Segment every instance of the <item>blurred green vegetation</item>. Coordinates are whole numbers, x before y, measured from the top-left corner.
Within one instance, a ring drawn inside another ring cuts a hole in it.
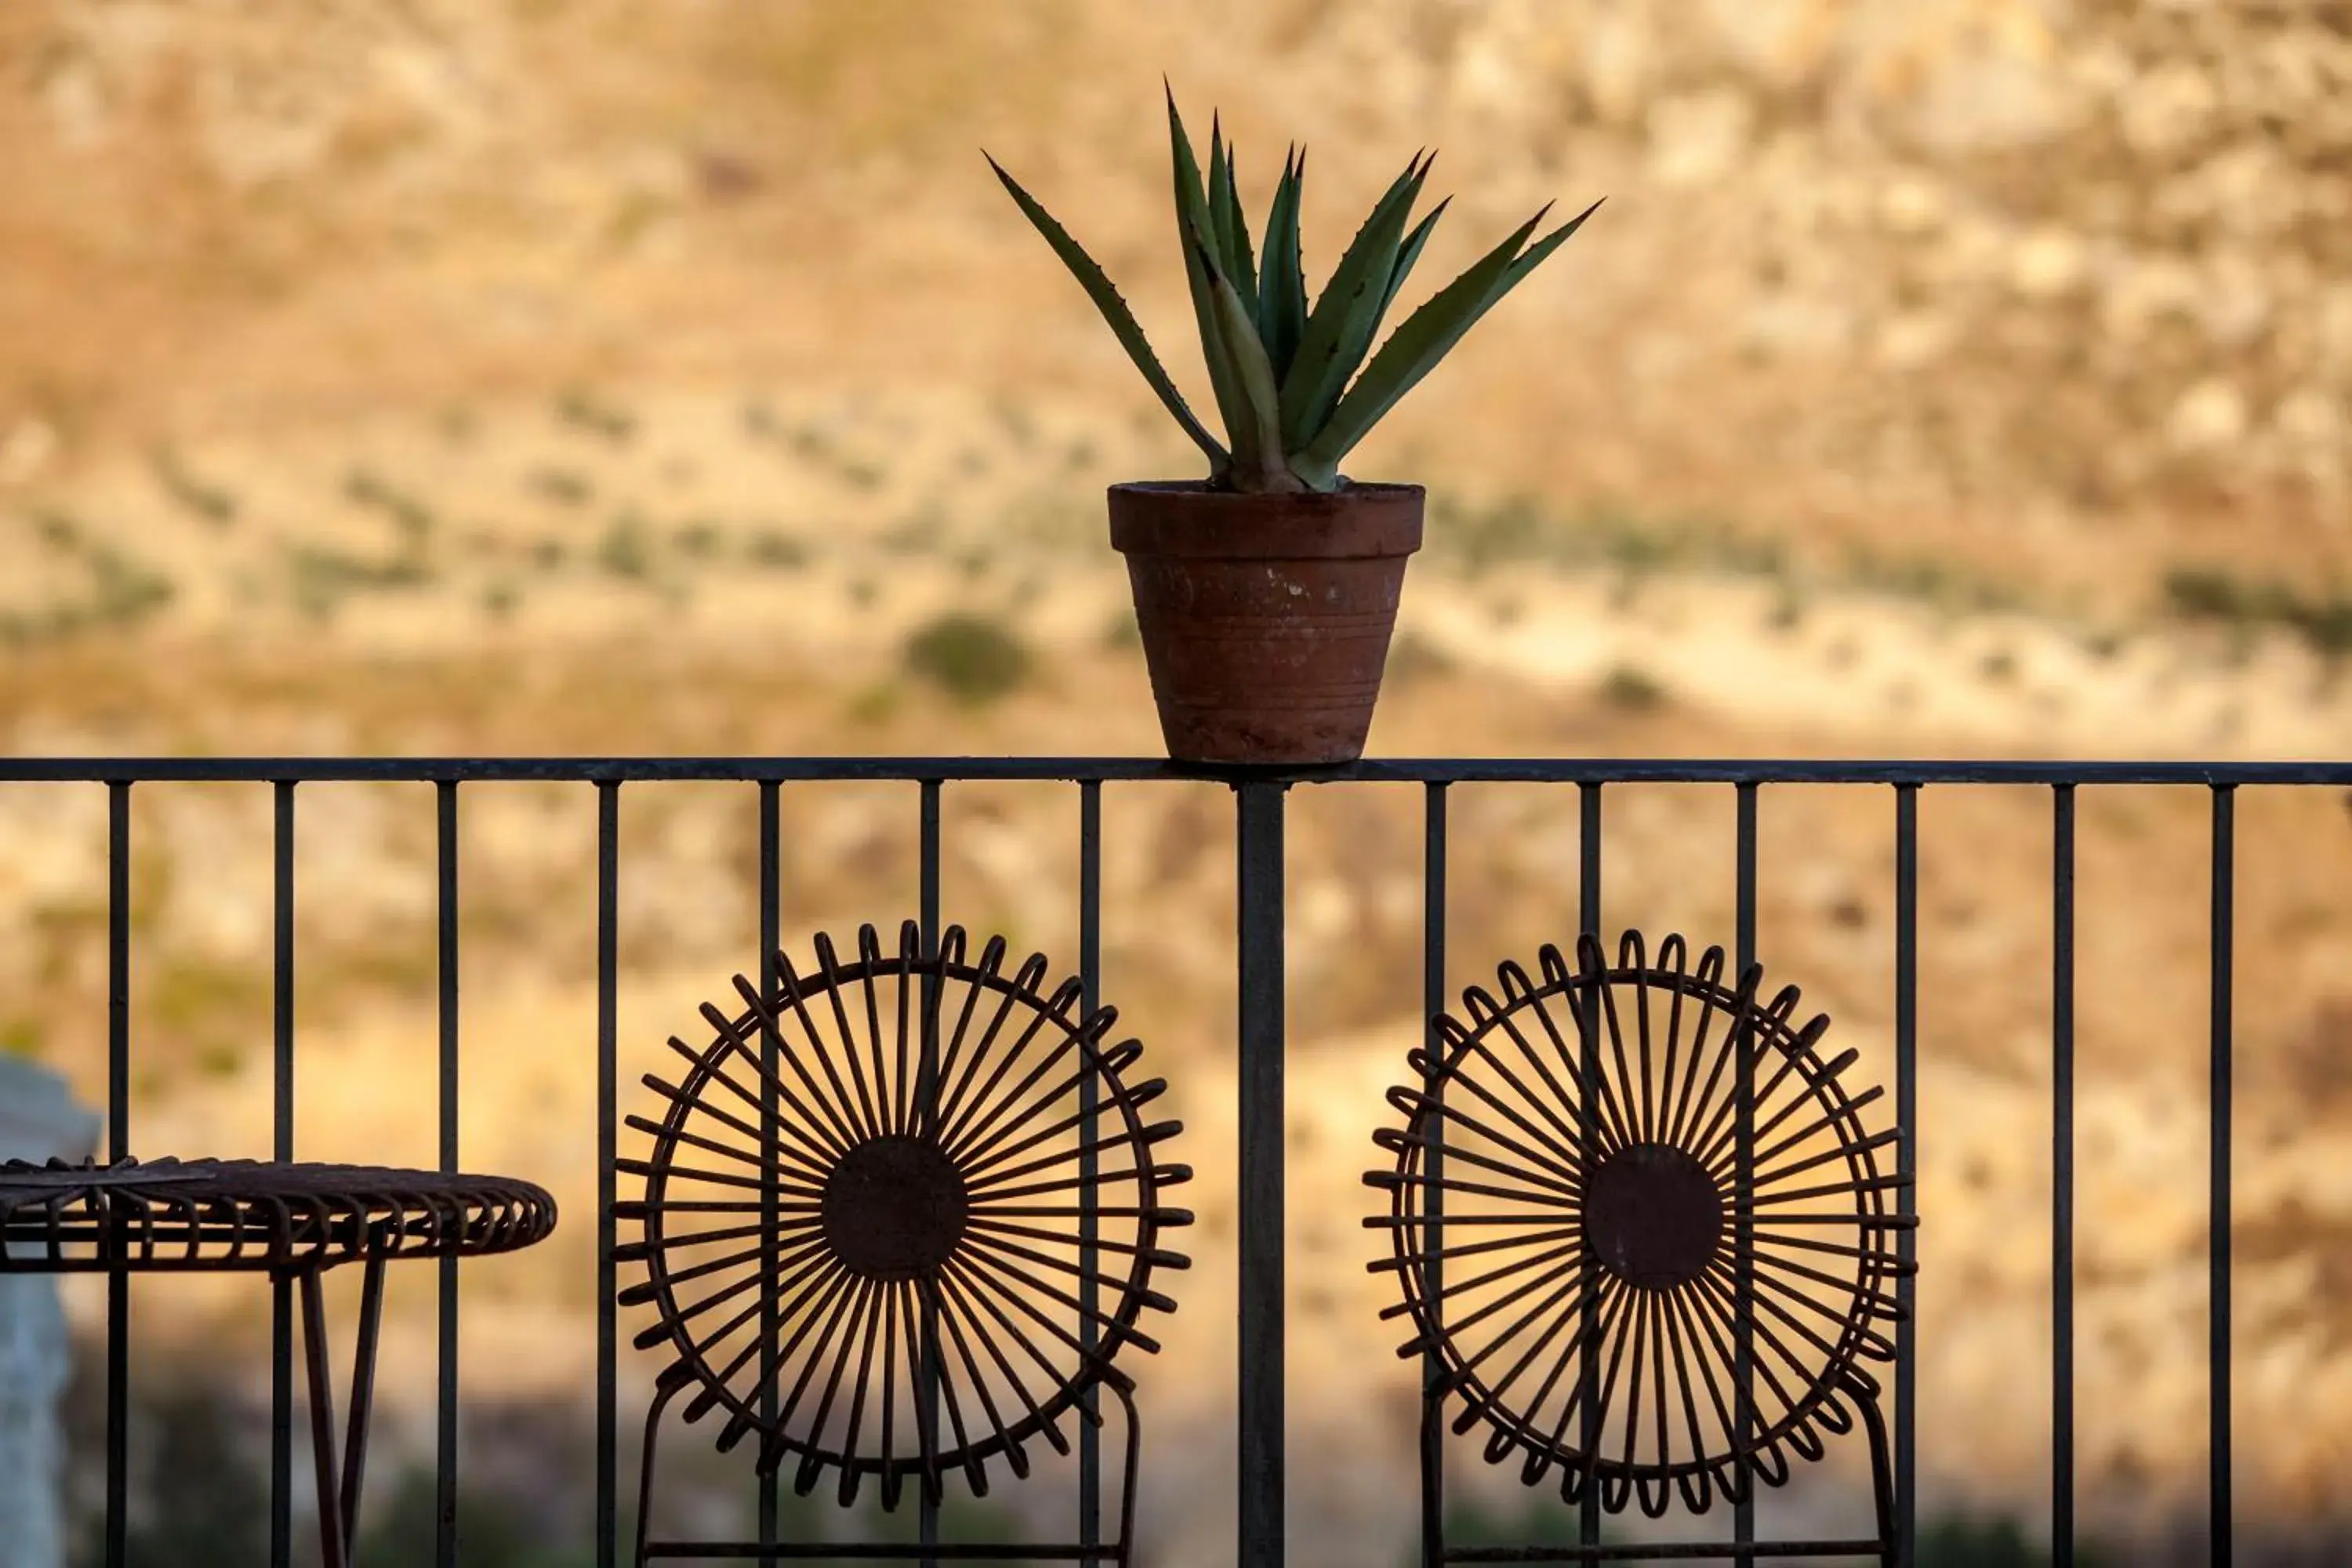
[[[160,485],[175,503],[209,524],[225,528],[236,521],[239,511],[238,499],[224,487],[207,482],[194,472],[175,449],[166,445],[151,453],[151,463]]]
[[[638,424],[635,416],[616,402],[583,388],[573,388],[558,396],[553,408],[558,422],[587,433],[613,445],[626,443],[635,434]]]
[[[1434,499],[1431,504],[1430,551],[1458,562],[1474,575],[1494,567],[1530,563],[1613,570],[1629,584],[1663,574],[1696,573],[1778,583],[1790,595],[1811,585],[1854,590],[1919,602],[1953,614],[2024,612],[2037,607],[2033,597],[2015,584],[1978,574],[1942,560],[1853,546],[1832,561],[1801,562],[1777,540],[1764,538],[1726,519],[1701,514],[1645,511],[1604,500],[1557,510],[1525,496],[1482,507]]]
[[[1609,670],[1599,686],[1598,695],[1607,706],[1628,711],[1640,712],[1656,710],[1667,700],[1668,692],[1658,679],[1636,665],[1620,663]]]
[[[2031,1540],[2014,1519],[1951,1514],[1923,1522],[1918,1536],[1917,1568],[2047,1568],[2052,1557],[2043,1546]],[[2074,1556],[2075,1568],[2113,1568],[2119,1561],[2096,1544],[2077,1539]]]
[[[542,1522],[515,1500],[501,1493],[461,1485],[457,1500],[457,1531],[463,1561],[471,1568],[592,1568],[595,1562],[593,1544],[583,1531],[575,1539],[549,1541]],[[359,1563],[394,1565],[432,1563],[437,1543],[438,1501],[436,1478],[429,1468],[416,1468],[403,1471],[390,1487],[379,1483],[362,1502],[362,1531],[353,1556]]]
[[[2048,1568],[2051,1559],[2046,1548],[2031,1540],[2019,1521],[2006,1517],[1948,1513],[1922,1523],[1918,1539],[1917,1568]],[[1579,1510],[1542,1494],[1517,1510],[1502,1510],[1458,1496],[1449,1502],[1446,1528],[1448,1542],[1454,1547],[1544,1547],[1577,1544],[1580,1537]],[[2077,1540],[2075,1568],[2119,1568],[2120,1560],[2097,1544]],[[1417,1544],[1405,1550],[1399,1561],[1408,1568],[1420,1563]],[[1619,1541],[1603,1523],[1602,1544]]]
[[[1445,1527],[1447,1542],[1455,1547],[1538,1547],[1576,1545],[1581,1541],[1580,1510],[1549,1493],[1530,1493],[1527,1504],[1516,1510],[1498,1509],[1457,1493],[1448,1500]],[[1409,1568],[1420,1563],[1421,1554],[1417,1541],[1407,1548],[1399,1561]],[[1612,1543],[1617,1538],[1604,1523],[1600,1537],[1601,1543]]]
[[[2281,584],[2252,581],[2213,568],[2178,568],[2167,574],[2164,590],[2168,610],[2180,618],[2243,628],[2267,625],[2283,628],[2300,637],[2317,655],[2332,659],[2352,652],[2352,596],[2336,590],[2306,595]]]
[[[178,598],[178,585],[169,575],[136,559],[121,547],[93,533],[73,513],[46,507],[27,512],[25,517],[46,549],[58,556],[79,562],[88,576],[87,593],[68,595],[44,607],[0,607],[0,647],[23,647],[92,631],[136,627]]]
[[[910,674],[933,684],[958,702],[975,707],[999,700],[1024,686],[1031,676],[1034,661],[1027,647],[1011,628],[993,617],[952,611],[929,620],[915,631],[905,647],[904,662]]]
[[[183,1370],[163,1379],[135,1378],[130,1410],[128,1568],[253,1568],[269,1558],[268,1438],[265,1415],[210,1375]],[[583,1412],[532,1405],[467,1410],[466,1453],[456,1500],[456,1528],[465,1568],[590,1568],[595,1560],[591,1502],[582,1485],[592,1433]],[[362,1507],[355,1561],[368,1568],[411,1568],[434,1561],[440,1513],[434,1467],[388,1454],[380,1429]],[[65,1403],[72,1568],[97,1568],[105,1562],[105,1374],[102,1351],[86,1341],[76,1354],[74,1377]],[[780,1527],[784,1540],[913,1543],[919,1520],[910,1489],[895,1513],[884,1513],[870,1484],[855,1510],[837,1508],[828,1483],[805,1499],[781,1488]],[[707,1521],[719,1497],[749,1501],[749,1469],[703,1454],[688,1456],[661,1500]],[[1005,1507],[950,1493],[940,1513],[942,1540],[994,1546],[1016,1543],[1024,1534],[1020,1518]],[[299,1568],[314,1568],[320,1560],[307,1456],[297,1450],[293,1558]],[[635,1538],[635,1458],[625,1440],[619,1536]],[[747,1518],[716,1527],[721,1534],[751,1530]],[[817,1568],[852,1568],[847,1560],[813,1559]],[[298,1433],[304,1419],[299,1386],[295,1393]]]
[[[145,1391],[133,1401],[129,1458],[131,1469],[126,1562],[132,1568],[247,1568],[268,1560],[269,1514],[266,1449],[257,1454],[228,1402],[215,1388],[192,1378]],[[103,1358],[86,1353],[77,1358],[79,1394],[68,1405],[68,1441],[82,1461],[73,1497],[71,1560],[77,1568],[92,1568],[105,1562]]]

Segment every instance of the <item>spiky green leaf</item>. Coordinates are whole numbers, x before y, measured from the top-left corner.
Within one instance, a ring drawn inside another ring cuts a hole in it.
[[[1581,226],[1601,204],[1597,203],[1532,246],[1526,244],[1546,216],[1542,211],[1406,319],[1382,345],[1317,437],[1294,457],[1292,466],[1300,476],[1319,488],[1334,481],[1338,464],[1374,425],[1443,358],[1481,316]]]
[[[1267,216],[1259,276],[1258,320],[1261,335],[1278,384],[1287,374],[1305,328],[1307,311],[1301,251],[1300,202],[1303,186],[1303,153],[1295,148],[1286,153],[1285,170]]]
[[[1238,370],[1219,349],[1215,298],[1210,276],[1191,239],[1193,233],[1213,234],[1213,226],[1201,170],[1170,88],[1168,94],[1172,171],[1178,230],[1204,359],[1229,443],[1241,441],[1249,421],[1240,389]]]
[[[1603,202],[1597,200],[1575,217],[1527,248],[1513,263],[1480,310],[1482,315],[1579,230]]]
[[[1220,269],[1247,297],[1254,297],[1256,286],[1251,239],[1238,195],[1235,150],[1230,142],[1218,147],[1213,132],[1212,166],[1210,173],[1209,204],[1213,224],[1209,237],[1213,242],[1212,254]]]
[[[1232,240],[1227,217],[1231,204],[1229,200],[1230,163],[1222,133],[1221,118],[1213,110],[1212,138],[1204,176],[1209,226],[1206,231],[1212,257],[1223,261],[1230,256]]]
[[[989,163],[1017,205],[1087,292],[1138,369],[1189,437],[1209,457],[1213,468],[1223,469],[1229,455],[1199,421],[1157,357],[1137,319],[1104,270],[1076,241],[991,156]]]
[[[1413,267],[1438,221],[1449,205],[1452,198],[1448,196],[1425,216],[1402,242],[1381,306],[1381,314],[1383,318]]]
[[[1233,432],[1235,452],[1232,479],[1244,489],[1290,489],[1298,483],[1290,476],[1281,442],[1278,387],[1248,302],[1209,249],[1209,237],[1196,233],[1193,241],[1212,280],[1217,310],[1215,323],[1221,353],[1235,369],[1249,418],[1245,433],[1238,428]]]
[[[1381,345],[1322,430],[1299,454],[1311,464],[1336,461],[1369,425],[1368,411],[1385,412],[1405,387],[1457,341],[1541,221],[1540,214],[1510,235],[1406,318]]]
[[[1212,314],[1202,342],[1203,356],[1218,386],[1233,388],[1222,409],[1226,424],[1226,438],[1232,451],[1225,475],[1238,484],[1238,477],[1263,470],[1267,458],[1255,417],[1250,407],[1243,370],[1223,323],[1213,278],[1210,283]]]
[[[1283,431],[1286,445],[1293,451],[1305,447],[1323,426],[1370,345],[1410,213],[1427,172],[1427,163],[1418,155],[1381,198],[1346,250],[1310,314],[1297,352],[1282,384]]]

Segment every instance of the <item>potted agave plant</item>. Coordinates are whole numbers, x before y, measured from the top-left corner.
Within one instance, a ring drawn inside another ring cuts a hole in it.
[[[1299,220],[1306,154],[1294,147],[1273,195],[1261,247],[1255,249],[1238,195],[1234,154],[1213,122],[1205,178],[1170,93],[1176,216],[1203,355],[1225,437],[1221,442],[1194,415],[1105,271],[992,157],[988,161],[1022,210],[1082,285],[1150,385],[1211,465],[1205,480],[1122,483],[1108,489],[1112,544],[1126,557],[1150,675],[1170,756],[1201,764],[1304,766],[1347,763],[1360,755],[1376,701],[1408,558],[1421,544],[1424,490],[1417,485],[1350,481],[1339,467],[1373,426],[1452,349],[1467,329],[1584,223],[1593,208],[1538,238],[1541,211],[1411,314],[1374,350],[1382,320],[1426,245],[1446,204],[1413,218],[1431,162],[1418,153],[1366,218],[1311,306],[1302,263]]]

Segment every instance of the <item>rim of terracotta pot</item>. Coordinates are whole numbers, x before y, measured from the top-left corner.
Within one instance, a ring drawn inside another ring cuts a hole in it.
[[[1154,480],[1117,483],[1108,488],[1111,543],[1120,552],[1196,557],[1337,559],[1409,555],[1421,548],[1426,489],[1416,483],[1356,482],[1332,492],[1241,492],[1212,489],[1206,480]]]

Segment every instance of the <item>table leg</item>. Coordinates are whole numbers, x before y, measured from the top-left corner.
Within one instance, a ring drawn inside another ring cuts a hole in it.
[[[297,1276],[303,1325],[323,1568],[351,1568],[372,1405],[376,1356],[382,1317],[383,1258],[372,1257],[365,1265],[359,1334],[354,1355],[347,1437],[340,1465],[338,1459],[320,1270],[310,1268]]]
[[[348,1541],[356,1542],[360,1499],[372,1414],[373,1384],[382,1316],[383,1258],[371,1256],[364,1267],[360,1327],[354,1352],[351,1408],[344,1451],[340,1509]]]
[[[297,1279],[304,1326],[307,1375],[323,1568],[349,1568],[349,1541],[344,1528],[336,1473],[335,1436],[323,1308],[319,1269],[305,1269]]]

